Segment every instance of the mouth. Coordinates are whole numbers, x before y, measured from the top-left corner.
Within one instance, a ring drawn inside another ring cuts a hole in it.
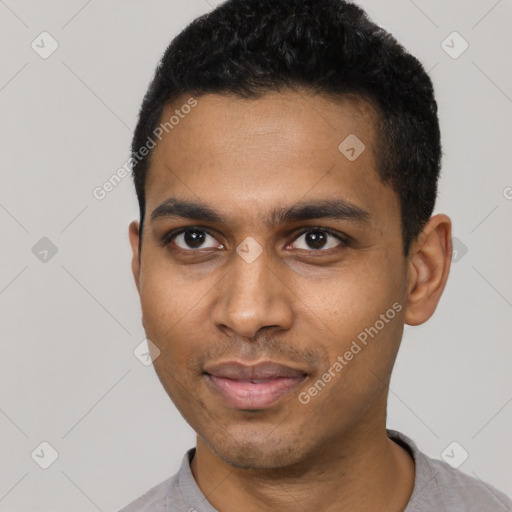
[[[273,362],[266,362],[250,365],[234,361],[230,361],[205,368],[205,375],[210,389],[230,406],[240,410],[258,410],[267,409],[297,389],[307,377],[307,372],[285,365]]]

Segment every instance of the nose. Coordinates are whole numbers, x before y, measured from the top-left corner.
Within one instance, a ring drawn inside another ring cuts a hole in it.
[[[278,330],[289,330],[293,322],[293,311],[291,299],[293,295],[283,276],[279,276],[279,270],[270,267],[271,263],[264,250],[257,259],[249,263],[234,252],[230,270],[218,285],[218,295],[212,311],[212,320],[219,329],[233,332],[240,336],[251,338],[263,327],[272,327]]]

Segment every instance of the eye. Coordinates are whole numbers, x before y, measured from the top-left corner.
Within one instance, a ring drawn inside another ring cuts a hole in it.
[[[342,246],[347,245],[347,241],[340,235],[336,234],[325,228],[315,228],[302,232],[293,245],[298,245],[295,249],[314,251],[331,249],[341,245]]]
[[[342,235],[325,228],[309,228],[300,233],[291,246],[294,249],[320,252],[339,247],[344,247],[348,245],[348,240]],[[176,232],[168,233],[163,240],[163,245],[166,246],[173,242],[181,250],[192,252],[196,250],[211,249],[222,249],[223,245],[218,242],[214,236],[204,229],[189,227]]]
[[[164,242],[166,245],[173,241],[180,249],[186,250],[203,249],[216,248],[220,244],[215,244],[216,240],[210,233],[202,229],[194,228],[188,228],[169,235]]]

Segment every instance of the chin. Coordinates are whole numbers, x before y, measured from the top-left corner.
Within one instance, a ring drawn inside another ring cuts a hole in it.
[[[297,455],[285,447],[275,448],[266,447],[260,445],[244,443],[240,448],[234,446],[228,447],[223,447],[219,450],[213,450],[215,454],[227,464],[238,469],[273,470],[284,468],[293,465],[297,463]]]
[[[306,452],[303,439],[283,432],[277,436],[272,436],[268,433],[240,431],[233,433],[228,430],[220,437],[209,439],[201,436],[214,454],[230,466],[240,469],[275,470],[292,466],[298,464],[306,458]]]

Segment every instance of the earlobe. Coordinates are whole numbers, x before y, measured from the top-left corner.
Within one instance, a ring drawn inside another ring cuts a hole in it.
[[[404,321],[409,325],[420,325],[431,317],[436,308],[446,284],[451,264],[452,251],[451,228],[451,220],[446,215],[441,214],[431,217],[416,240],[412,245],[408,261],[407,303]]]
[[[129,230],[129,238],[132,251],[132,259],[131,263],[132,271],[135,282],[137,289],[140,294],[140,266],[139,243],[139,239],[140,235],[139,230],[139,224],[136,220],[130,223]]]

